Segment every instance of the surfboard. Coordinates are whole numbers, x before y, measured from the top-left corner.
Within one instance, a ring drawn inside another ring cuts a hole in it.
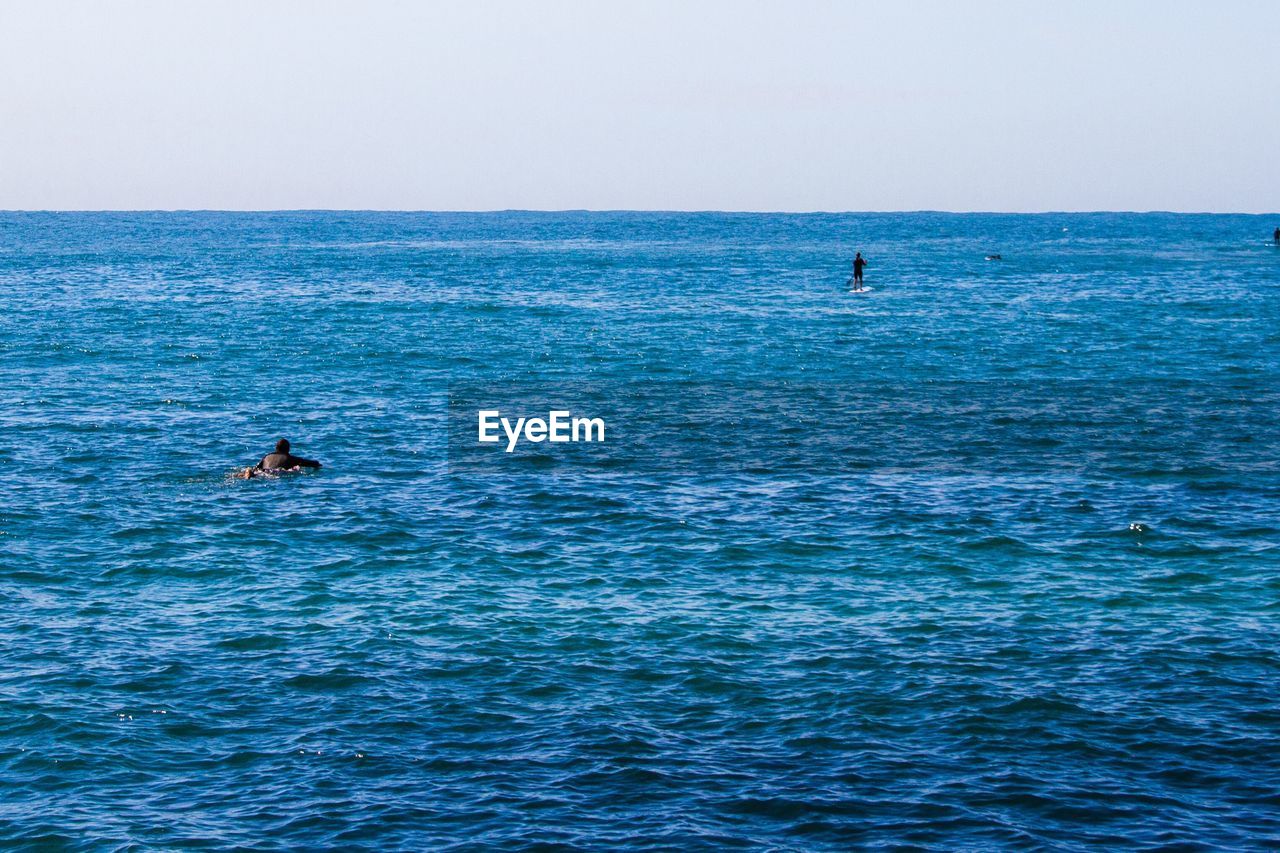
[[[857,290],[851,289],[848,292],[852,294],[859,294],[871,292],[874,288],[867,286]]]

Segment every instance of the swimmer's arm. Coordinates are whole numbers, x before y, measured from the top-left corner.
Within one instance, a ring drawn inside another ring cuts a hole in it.
[[[297,457],[292,457],[291,461],[298,466],[318,469],[322,467],[321,463],[319,461]]]

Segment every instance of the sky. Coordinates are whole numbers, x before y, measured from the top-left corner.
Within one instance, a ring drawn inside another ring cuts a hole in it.
[[[961,210],[1147,210],[1263,212],[1280,210],[1280,3],[1266,2],[929,0],[550,0],[147,2],[124,0],[3,0],[0,7],[0,209],[368,209]]]

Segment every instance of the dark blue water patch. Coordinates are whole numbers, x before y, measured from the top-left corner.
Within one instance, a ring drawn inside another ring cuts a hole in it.
[[[1280,837],[1276,623],[1280,600],[1274,411],[1280,271],[1267,217],[1146,215],[512,214],[0,214],[0,786],[0,839],[26,847],[575,848],[1263,849]],[[541,447],[529,470],[461,469],[450,459],[449,396],[459,389],[605,389],[593,399],[620,410],[644,382],[686,392],[659,396],[665,451],[566,465]],[[847,431],[745,417],[787,402],[881,402]],[[282,435],[325,467],[306,475],[234,480]],[[738,446],[702,442],[689,388],[737,430]],[[852,251],[872,259],[866,296],[846,293]]]
[[[448,394],[448,457],[451,472],[521,475],[556,467],[633,471],[697,472],[712,480],[738,470],[776,480],[808,471],[978,473],[1027,477],[1044,472],[1089,470],[1101,476],[1193,479],[1235,478],[1267,483],[1275,482],[1280,445],[1275,377],[1227,381],[1115,381],[1104,383],[1026,379],[971,382],[844,382],[790,380],[765,383],[655,381],[649,377],[596,377],[585,382],[515,383],[473,381],[451,385]]]

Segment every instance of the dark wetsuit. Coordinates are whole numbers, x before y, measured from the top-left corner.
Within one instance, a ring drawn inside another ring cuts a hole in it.
[[[862,282],[863,278],[863,268],[868,264],[865,260],[858,256],[853,262],[854,274],[854,278],[855,282]]]
[[[321,464],[317,461],[295,456],[289,453],[274,452],[267,455],[255,466],[254,470],[266,471],[277,470],[287,470],[297,467],[320,468]]]

